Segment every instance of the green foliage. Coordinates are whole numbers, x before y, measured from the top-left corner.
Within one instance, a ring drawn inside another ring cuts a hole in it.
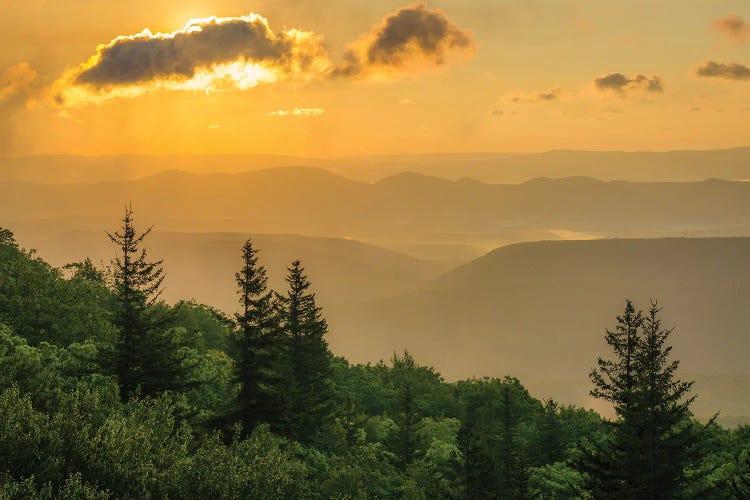
[[[466,380],[448,383],[432,368],[420,366],[408,351],[376,364],[354,365],[331,355],[325,338],[327,327],[300,262],[291,264],[286,295],[271,295],[251,243],[243,248],[244,265],[237,277],[242,308],[235,321],[211,307],[185,301],[172,307],[157,301],[162,277],[160,262],[149,262],[141,245],[146,234],[135,233],[128,209],[122,231],[113,237],[122,246],[112,274],[105,276],[87,259],[58,271],[16,245],[9,230],[0,231],[0,499],[189,498],[274,498],[348,499],[361,498],[448,499],[536,498],[540,499],[661,498],[744,499],[750,497],[750,426],[729,430],[696,422],[689,413],[689,384],[675,379],[677,363],[669,360],[668,331],[661,328],[655,304],[645,317],[629,301],[615,331],[606,333],[615,358],[600,361],[592,376],[595,395],[613,403],[618,419],[607,423],[594,411],[533,398],[516,378]]]
[[[593,498],[585,489],[584,479],[581,474],[576,471],[563,462],[556,462],[556,463],[545,465],[531,470],[529,480],[529,494],[530,498],[548,500],[584,500]]]
[[[0,320],[33,345],[43,341],[62,346],[91,339],[110,342],[116,333],[111,323],[113,304],[109,293],[101,281],[93,281],[77,274],[69,279],[64,278],[63,273],[36,257],[34,252],[19,248],[10,231],[0,228]]]
[[[422,430],[422,418],[418,411],[415,401],[414,392],[410,383],[406,383],[400,388],[397,399],[392,408],[390,415],[395,425],[390,431],[386,440],[386,444],[389,450],[393,454],[395,466],[403,472],[416,460],[422,456],[426,445]]]
[[[200,354],[204,354],[210,351],[219,351],[233,355],[233,331],[234,325],[231,319],[220,311],[210,306],[190,301],[182,301],[178,302],[172,309],[171,316],[172,325],[183,328],[196,339],[194,346]]]

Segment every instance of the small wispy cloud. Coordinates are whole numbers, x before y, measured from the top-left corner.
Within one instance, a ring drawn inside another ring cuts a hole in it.
[[[0,103],[20,95],[28,95],[35,86],[37,82],[38,74],[27,62],[20,62],[9,67],[0,74]]]
[[[319,116],[325,113],[325,110],[322,108],[296,108],[289,110],[278,110],[267,113],[267,116],[276,117],[299,116],[308,117],[315,116]]]
[[[721,63],[713,61],[707,61],[695,68],[694,72],[697,77],[719,78],[733,80],[750,80],[750,67],[737,63]]]
[[[731,14],[715,20],[712,24],[714,30],[726,36],[734,42],[740,44],[744,43],[746,40],[750,39],[750,25],[741,17],[737,15]]]
[[[551,102],[558,100],[563,93],[563,89],[560,87],[555,87],[547,90],[528,93],[518,91],[501,97],[501,101],[507,104],[529,104]]]
[[[637,74],[631,77],[629,77],[622,73],[617,72],[603,75],[595,78],[593,81],[594,88],[599,91],[606,92],[613,92],[621,95],[625,95],[631,93],[646,92],[663,93],[663,82],[662,78],[656,75],[647,76],[642,74]]]

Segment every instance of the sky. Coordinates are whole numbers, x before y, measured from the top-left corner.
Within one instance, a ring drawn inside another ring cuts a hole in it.
[[[447,152],[531,152],[555,149],[612,150],[714,149],[750,145],[750,3],[746,1],[446,0],[417,3],[352,0],[132,0],[125,2],[82,0],[4,0],[0,24],[0,157],[45,154],[87,155],[249,153],[318,157]]]

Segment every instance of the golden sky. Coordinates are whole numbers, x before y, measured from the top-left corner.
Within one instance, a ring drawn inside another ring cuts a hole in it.
[[[375,154],[573,149],[661,150],[719,148],[750,145],[750,3],[745,0],[680,1],[446,0],[423,3],[351,0],[131,0],[125,3],[85,0],[3,1],[0,34],[0,155],[157,153],[162,154],[223,153],[260,153],[319,157]]]

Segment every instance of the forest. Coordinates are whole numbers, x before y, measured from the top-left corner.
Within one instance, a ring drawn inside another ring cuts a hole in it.
[[[57,269],[20,244],[8,228],[0,233],[0,499],[196,498],[311,499],[403,498],[408,499],[663,499],[667,498],[750,499],[750,426],[722,427],[715,420],[699,421],[691,414],[692,382],[681,380],[679,362],[671,353],[670,336],[680,334],[661,322],[659,303],[651,302],[643,311],[624,297],[624,309],[601,331],[609,349],[581,369],[582,378],[589,372],[591,395],[613,409],[607,418],[592,410],[532,396],[517,377],[477,378],[448,382],[433,368],[421,365],[407,350],[375,364],[353,364],[331,352],[326,339],[328,326],[301,261],[290,262],[284,290],[269,290],[262,252],[250,239],[237,252],[244,264],[236,271],[237,312],[233,315],[189,299],[169,305],[160,295],[168,283],[162,261],[147,252],[150,229],[138,230],[132,210],[126,209],[120,228],[108,234],[115,259],[101,266],[86,258]]]

